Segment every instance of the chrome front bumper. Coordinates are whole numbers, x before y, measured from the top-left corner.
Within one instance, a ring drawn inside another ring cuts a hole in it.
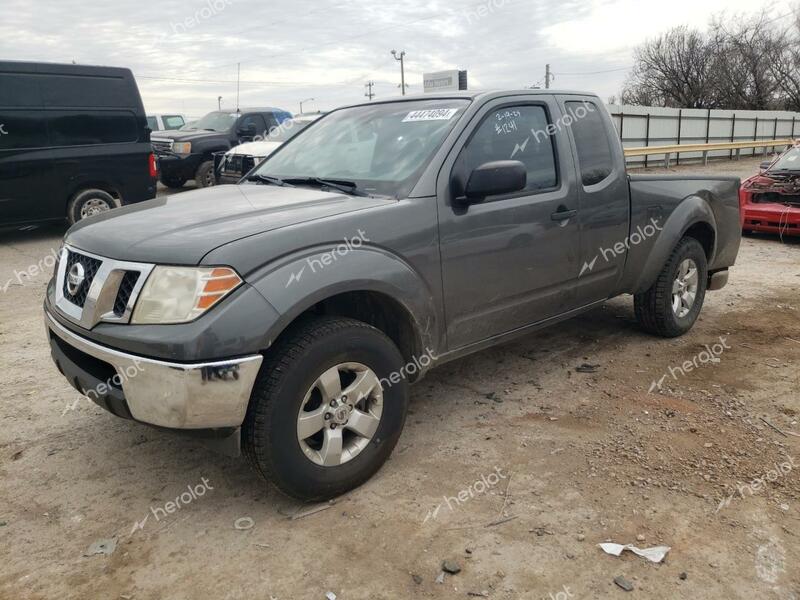
[[[136,420],[158,426],[175,429],[202,429],[238,427],[243,423],[252,389],[263,359],[260,354],[218,362],[184,364],[167,362],[139,357],[99,345],[76,334],[61,325],[45,309],[45,322],[54,357],[61,371],[76,388],[94,401],[114,393],[123,395],[131,415]],[[109,364],[117,374],[105,381],[95,374]],[[54,340],[55,335],[66,346],[69,356],[58,362],[56,355],[64,355],[64,348]]]

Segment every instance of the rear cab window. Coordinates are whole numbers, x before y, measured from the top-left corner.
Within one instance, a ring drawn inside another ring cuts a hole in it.
[[[581,180],[584,186],[596,185],[609,177],[614,169],[613,156],[605,124],[599,109],[595,103],[588,101],[569,101],[564,103],[568,114],[572,115],[573,120],[571,126],[576,148]]]
[[[176,130],[183,126],[185,122],[183,117],[179,115],[163,115],[162,120],[166,130]]]

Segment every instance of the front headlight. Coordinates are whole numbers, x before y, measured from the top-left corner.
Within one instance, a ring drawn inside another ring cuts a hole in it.
[[[187,267],[155,266],[139,295],[131,320],[132,324],[170,324],[185,323],[196,319],[234,290],[243,282],[233,269],[226,267],[195,268]]]
[[[174,153],[179,154],[184,154],[186,155],[191,154],[191,143],[189,142],[177,143],[173,143],[172,149]]]

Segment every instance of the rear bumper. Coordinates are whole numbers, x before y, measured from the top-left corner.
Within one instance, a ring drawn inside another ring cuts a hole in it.
[[[97,344],[74,333],[56,321],[45,308],[45,323],[53,359],[60,371],[76,389],[99,405],[115,415],[170,429],[203,429],[239,427],[244,419],[251,392],[263,358],[260,354],[222,361],[184,364],[150,359],[122,352]]]
[[[183,156],[174,154],[157,154],[159,177],[171,179],[194,179],[197,170],[203,161],[203,156],[199,154],[192,154]]]

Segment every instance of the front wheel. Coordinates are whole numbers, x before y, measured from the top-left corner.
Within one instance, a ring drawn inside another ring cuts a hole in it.
[[[216,185],[214,170],[214,161],[205,161],[197,169],[195,177],[196,186],[199,188],[204,188]]]
[[[345,318],[319,317],[301,322],[286,332],[271,350],[256,381],[242,430],[243,451],[258,472],[286,494],[304,500],[326,500],[345,493],[367,481],[387,460],[398,440],[405,421],[408,403],[408,384],[403,374],[403,357],[393,342],[379,330],[362,322]]]
[[[684,237],[674,250],[652,287],[644,293],[635,295],[634,299],[635,313],[639,324],[648,332],[665,337],[678,337],[688,332],[697,320],[703,305],[708,281],[707,259],[704,249],[696,239],[689,237]]]

